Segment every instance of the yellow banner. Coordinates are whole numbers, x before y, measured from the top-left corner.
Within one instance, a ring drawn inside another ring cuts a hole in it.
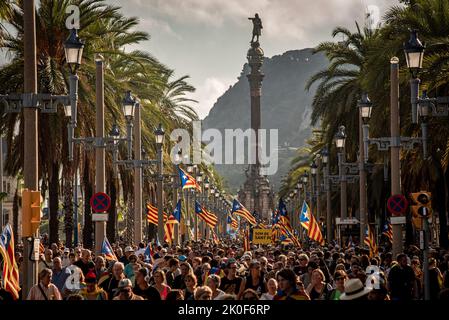
[[[253,229],[253,236],[252,243],[255,244],[271,244],[272,242],[272,230],[270,229]]]

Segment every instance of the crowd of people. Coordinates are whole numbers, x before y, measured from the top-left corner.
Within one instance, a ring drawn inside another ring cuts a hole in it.
[[[144,243],[135,246],[112,244],[117,262],[102,254],[95,256],[90,250],[79,247],[70,249],[53,243],[45,249],[38,264],[39,270],[38,284],[32,287],[30,291],[22,294],[22,299],[33,300],[193,300],[406,300],[422,300],[424,295],[422,255],[419,249],[412,246],[405,252],[395,257],[386,249],[377,256],[369,257],[369,251],[359,247],[341,248],[337,245],[304,249],[291,246],[252,246],[250,251],[244,251],[240,242],[228,240],[216,245],[207,241],[187,243],[183,246],[165,245],[153,246],[150,256]],[[442,250],[431,250],[429,261],[430,300],[449,300],[449,252]],[[0,292],[0,299],[8,299],[8,294],[3,288]],[[23,259],[18,251],[15,258],[19,263]]]

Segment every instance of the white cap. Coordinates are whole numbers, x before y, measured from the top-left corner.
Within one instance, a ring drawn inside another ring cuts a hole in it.
[[[124,252],[126,253],[127,252],[134,252],[134,249],[130,246],[128,246],[126,247]]]

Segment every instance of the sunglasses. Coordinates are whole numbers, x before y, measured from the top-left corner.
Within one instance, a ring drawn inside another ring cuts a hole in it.
[[[244,296],[243,299],[246,300],[258,300],[256,297],[251,295],[252,296]]]
[[[120,292],[123,293],[127,293],[131,292],[131,289],[121,289]]]

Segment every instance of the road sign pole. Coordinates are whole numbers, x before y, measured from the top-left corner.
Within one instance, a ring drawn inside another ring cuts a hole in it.
[[[396,59],[391,59],[390,72],[390,125],[390,129],[392,141],[396,141],[400,140],[399,119],[399,65]],[[391,191],[392,195],[399,194],[401,193],[400,166],[400,143],[391,146],[390,150],[391,158]],[[392,226],[393,232],[393,258],[403,251],[402,225],[398,224]]]
[[[103,59],[96,59],[96,137],[102,139],[105,133],[104,122],[104,79]],[[105,192],[105,148],[96,148],[95,153],[95,166],[96,170],[95,175],[95,192]],[[103,221],[95,221],[95,251],[97,255],[100,254],[102,242],[106,234],[106,223]]]

